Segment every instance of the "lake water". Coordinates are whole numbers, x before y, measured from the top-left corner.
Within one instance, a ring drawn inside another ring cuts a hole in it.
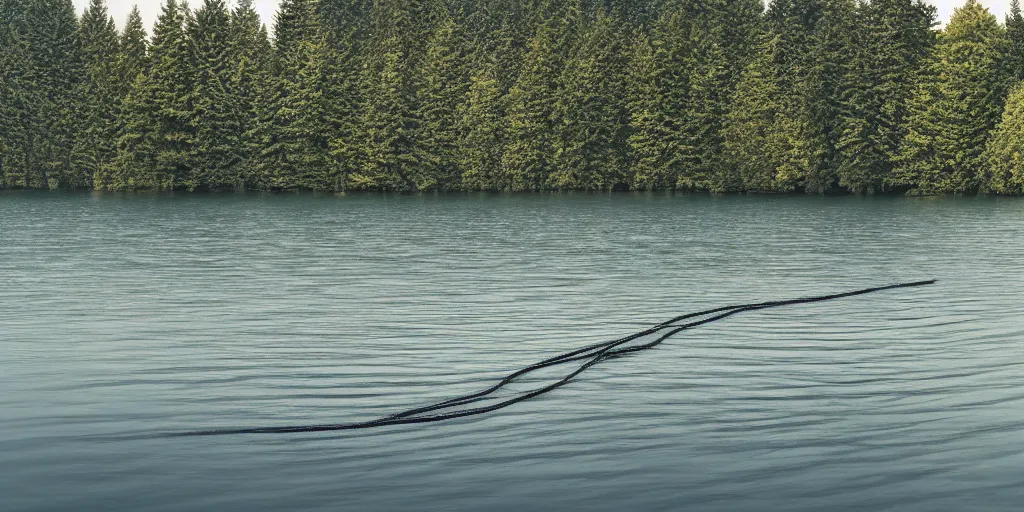
[[[1024,500],[1024,201],[1011,199],[929,198],[724,197],[652,195],[499,196],[111,195],[6,192],[0,196],[0,505],[6,511],[65,510],[346,510],[492,510],[901,511],[1020,510]],[[935,286],[746,314],[680,334],[656,350],[602,363],[554,393],[491,414],[442,423],[324,434],[159,438],[151,434],[195,429],[360,421],[483,388],[508,371],[567,350],[631,333],[682,313],[728,304],[829,293],[930,277],[942,280]]]

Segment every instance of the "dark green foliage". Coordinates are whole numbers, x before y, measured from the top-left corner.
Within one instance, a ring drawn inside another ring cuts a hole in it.
[[[502,162],[501,177],[494,183],[499,189],[517,191],[540,191],[552,169],[556,131],[553,123],[562,59],[554,50],[559,35],[556,28],[557,21],[548,21],[543,25],[532,39],[517,80],[508,93],[506,125],[506,149]]]
[[[0,167],[0,175],[3,187],[32,186],[32,175],[31,170],[34,142],[37,135],[33,129],[41,101],[39,89],[33,86],[36,71],[32,65],[28,43],[23,34],[25,21],[11,0],[1,3],[4,24],[0,26]]]
[[[370,0],[322,0],[319,6],[322,20],[327,32],[324,93],[329,99],[325,107],[325,113],[331,138],[328,143],[331,174],[335,181],[329,190],[344,191],[350,174],[358,174],[362,163],[362,152],[363,132],[362,127],[364,100],[363,96],[365,49],[370,28],[368,16],[371,6]]]
[[[795,190],[811,171],[820,154],[820,147],[815,137],[808,135],[811,129],[805,101],[794,93],[785,68],[779,65],[782,61],[781,36],[768,34],[759,47],[758,56],[745,70],[733,96],[724,129],[725,147],[726,182],[732,188],[761,192],[782,192]]]
[[[131,85],[139,75],[147,70],[149,64],[147,35],[144,28],[140,12],[136,5],[130,13],[123,31],[120,36],[120,43],[117,70],[121,96],[127,95]]]
[[[350,187],[357,189],[375,189],[393,191],[415,191],[415,182],[410,173],[419,169],[421,165],[414,150],[416,121],[413,117],[413,99],[408,82],[409,72],[405,65],[406,57],[401,39],[396,35],[392,35],[375,44],[377,57],[369,63],[364,92],[366,105],[363,112],[362,125],[364,139],[360,156],[362,160],[360,171],[349,175]]]
[[[194,10],[179,0],[167,0],[149,41],[136,9],[118,34],[102,0],[94,0],[78,19],[69,0],[0,0],[0,187],[189,190],[378,190],[385,191],[696,190],[726,192],[872,193],[882,191],[1023,193],[1017,159],[1020,92],[1003,112],[1004,95],[1024,74],[1024,16],[1015,0],[1004,26],[974,0],[968,0],[945,29],[935,31],[935,9],[924,0],[772,0],[766,10],[762,0],[282,0],[271,38],[250,1],[205,0]]]

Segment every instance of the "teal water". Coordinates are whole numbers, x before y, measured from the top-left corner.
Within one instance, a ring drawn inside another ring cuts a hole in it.
[[[927,199],[631,195],[417,197],[277,195],[107,195],[0,192],[0,510],[496,510],[901,511],[1020,510],[1024,488],[1024,201],[1008,199]],[[203,428],[359,421],[486,387],[501,374],[560,352],[633,332],[677,314],[728,304],[813,295],[926,278],[940,278],[938,286],[746,314],[682,334],[654,351],[603,363],[552,394],[492,414],[445,423],[343,433],[203,438],[148,438],[149,434]]]

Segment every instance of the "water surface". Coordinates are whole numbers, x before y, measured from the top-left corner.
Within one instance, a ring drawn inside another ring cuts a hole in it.
[[[627,195],[414,197],[279,195],[107,195],[0,192],[0,510],[509,510],[902,511],[1019,510],[1024,496],[1024,200]],[[676,315],[719,305],[821,294],[929,277],[942,280],[937,286],[746,314],[680,335],[652,352],[603,363],[555,393],[492,414],[440,424],[325,434],[148,439],[136,435],[201,428],[359,421],[483,388],[508,371],[573,348],[629,333]]]

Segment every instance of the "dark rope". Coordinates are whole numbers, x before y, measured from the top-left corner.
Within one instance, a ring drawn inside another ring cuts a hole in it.
[[[935,284],[937,280],[930,280],[872,288],[824,296],[723,307],[680,316],[640,332],[608,342],[588,346],[556,356],[513,372],[491,387],[483,391],[447,400],[430,405],[409,410],[374,420],[354,423],[256,428],[216,429],[167,434],[171,436],[205,436],[247,434],[278,434],[350,430],[409,424],[429,423],[489,413],[550,392],[567,384],[583,372],[604,360],[651,349],[684,330],[722,320],[740,313],[794,305],[829,301],[895,289],[925,286]],[[542,369],[578,361],[586,361],[559,380],[551,384],[490,405],[444,412],[443,411],[489,399],[495,393],[524,376]],[[629,343],[654,334],[659,335],[652,341],[641,345],[623,346]]]

